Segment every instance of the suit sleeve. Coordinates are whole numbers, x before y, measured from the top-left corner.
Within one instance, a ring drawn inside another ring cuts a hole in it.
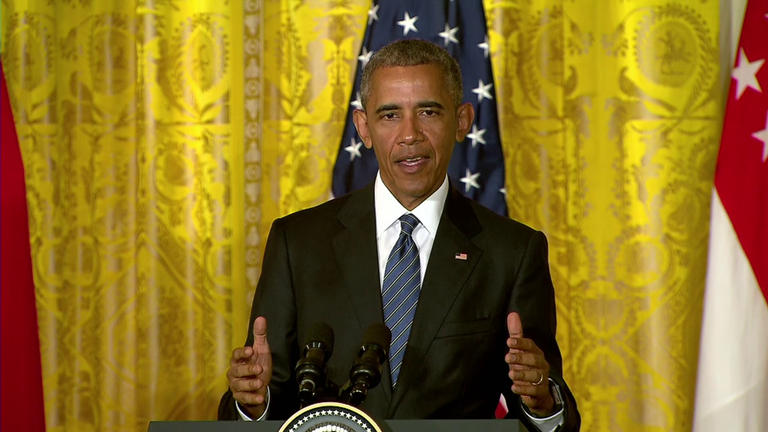
[[[300,405],[297,395],[297,386],[293,377],[293,366],[298,358],[298,351],[296,321],[296,308],[291,265],[287,234],[281,219],[277,219],[272,225],[265,250],[261,275],[259,280],[250,315],[248,336],[245,345],[253,345],[253,322],[259,315],[267,319],[267,339],[272,353],[273,365],[273,373],[270,385],[270,403],[269,420],[283,420],[288,418],[299,409]],[[238,416],[231,391],[227,390],[220,402],[218,413],[219,420],[237,420]]]
[[[543,352],[550,367],[550,378],[558,384],[563,393],[564,413],[563,431],[578,431],[580,427],[580,417],[574,397],[563,379],[562,358],[556,339],[556,318],[555,295],[549,268],[547,239],[543,233],[536,231],[530,238],[524,254],[522,258],[512,291],[508,308],[508,312],[514,311],[519,313],[523,327],[524,336],[533,340]],[[511,392],[511,379],[505,387],[504,395],[509,409],[508,417],[520,419],[531,430],[537,430],[536,426],[529,423],[520,411],[520,397]]]

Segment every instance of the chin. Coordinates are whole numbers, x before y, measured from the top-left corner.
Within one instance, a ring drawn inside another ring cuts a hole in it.
[[[432,192],[430,188],[426,187],[419,187],[417,188],[404,188],[403,190],[410,198],[415,199],[426,198]]]

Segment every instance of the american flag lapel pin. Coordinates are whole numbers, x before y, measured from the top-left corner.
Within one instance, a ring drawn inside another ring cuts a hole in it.
[[[467,259],[467,254],[465,253],[456,253],[455,255],[455,259],[459,260],[463,260],[466,261]]]

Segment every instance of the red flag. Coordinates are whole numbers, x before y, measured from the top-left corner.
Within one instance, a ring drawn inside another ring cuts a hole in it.
[[[768,63],[768,0],[749,0],[734,66],[715,178],[715,189],[713,193],[709,258],[693,431],[768,431],[768,292]]]
[[[45,422],[39,338],[30,248],[24,170],[4,75],[0,66],[0,79],[2,83],[0,113],[0,289],[0,330],[1,334],[0,357],[0,410],[2,414],[0,428],[4,431],[29,431],[36,432],[45,430]]]

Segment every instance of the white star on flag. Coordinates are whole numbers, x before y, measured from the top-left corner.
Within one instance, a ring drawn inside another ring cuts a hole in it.
[[[332,183],[332,195],[338,197],[362,187],[375,179],[377,171],[374,151],[369,151],[354,126],[354,111],[367,109],[362,100],[361,73],[379,53],[380,47],[399,39],[417,38],[430,39],[447,49],[461,67],[467,99],[476,107],[474,127],[470,124],[452,157],[448,174],[463,194],[502,215],[508,215],[506,200],[499,190],[504,188],[504,160],[499,131],[498,109],[496,105],[496,86],[492,71],[491,58],[496,49],[490,44],[492,37],[488,29],[488,16],[483,12],[483,1],[389,1],[373,0],[366,3],[365,32],[353,65],[357,71],[351,93],[347,95],[347,112],[343,135],[337,142]],[[465,176],[466,167],[472,170],[463,183],[459,180]],[[748,47],[745,52],[757,58]],[[750,134],[760,127],[756,126],[749,130]]]
[[[736,99],[738,100],[746,90],[748,86],[759,92],[762,92],[760,85],[757,79],[756,75],[765,61],[765,59],[757,60],[753,62],[749,61],[743,48],[740,49],[738,66],[732,71],[732,78],[737,81],[737,90]]]
[[[378,17],[377,13],[379,8],[379,5],[373,5],[370,10],[369,8],[368,15],[368,22],[369,26],[373,21],[378,21]]]
[[[486,131],[485,129],[478,130],[477,126],[473,124],[471,133],[467,135],[467,139],[468,138],[472,140],[472,148],[475,148],[478,142],[485,145],[486,142],[483,136]]]
[[[359,91],[358,93],[357,91],[356,98],[351,104],[354,108],[361,110],[363,109]]]
[[[472,92],[478,95],[478,103],[482,102],[483,98],[488,98],[486,99],[492,100],[493,98],[489,91],[493,84],[492,83],[486,84],[480,78],[478,87],[472,90]]]
[[[710,432],[729,429],[760,432],[768,430],[768,411],[756,407],[768,407],[768,321],[768,204],[768,93],[760,87],[768,87],[766,78],[768,58],[768,23],[762,17],[768,10],[768,0],[750,0],[739,2],[747,7],[739,19],[744,18],[726,107],[712,191],[706,282],[703,309],[692,432]]]
[[[752,136],[763,143],[762,159],[764,163],[768,158],[768,114],[766,114],[766,126],[763,130],[753,133]]]
[[[409,13],[405,11],[404,20],[398,21],[398,25],[403,26],[403,36],[407,35],[410,30],[414,31],[412,32],[419,33],[414,23],[418,20],[418,16],[410,17]]]
[[[502,188],[498,190],[500,191],[499,192],[506,198],[507,196],[507,192],[506,188]]]
[[[466,171],[465,177],[461,178],[460,181],[465,184],[465,193],[468,193],[473,187],[480,190],[480,186],[477,181],[480,175],[480,172],[472,174],[468,167]]]
[[[372,51],[369,52],[365,46],[363,46],[362,51],[363,49],[362,55],[358,56],[358,60],[362,62],[362,68],[366,68],[365,67],[370,60],[371,57],[374,52]]]
[[[358,157],[362,158],[362,156],[360,152],[360,148],[362,144],[361,142],[357,142],[353,137],[349,146],[345,147],[345,149],[344,150],[350,153],[350,162],[351,162],[356,158],[354,157]]]
[[[444,39],[444,46],[448,46],[450,42],[458,44],[458,39],[456,38],[456,34],[460,28],[458,26],[454,28],[450,28],[449,24],[446,22],[444,31],[439,33],[438,35]]]
[[[484,51],[484,56],[487,60],[489,54],[489,50],[490,46],[489,45],[488,37],[486,34],[484,42],[481,43],[477,45],[480,48]]]

